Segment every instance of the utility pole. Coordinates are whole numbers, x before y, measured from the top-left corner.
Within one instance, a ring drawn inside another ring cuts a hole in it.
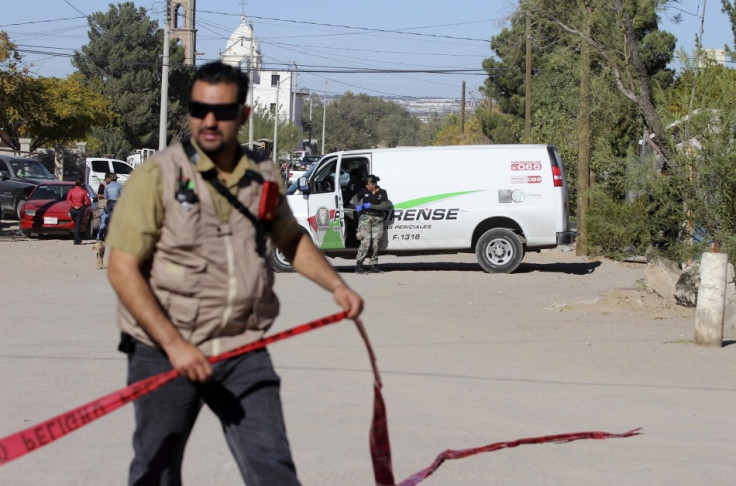
[[[163,55],[162,74],[160,106],[159,152],[167,147],[167,125],[168,124],[167,115],[169,63],[170,27],[170,0],[166,0],[166,10],[164,30]]]
[[[461,133],[464,134],[465,132],[465,97],[466,83],[464,80],[462,83],[461,111]]]
[[[327,93],[327,81],[325,81],[325,92],[323,106],[323,114],[322,137],[322,144],[321,153],[325,155],[325,131],[326,115]]]
[[[251,32],[249,66],[249,90],[248,95],[249,101],[248,103],[251,109],[251,115],[249,121],[249,150],[253,150],[254,127],[253,126],[254,115],[252,110],[254,109],[253,105],[254,101],[254,85],[253,81],[255,73],[254,62],[254,40],[253,24],[251,21],[250,26]]]
[[[298,69],[297,64],[295,61],[294,64],[295,70],[293,75],[294,77],[294,89],[293,93],[291,97],[291,109],[290,120],[292,123],[296,123],[295,112],[296,104],[296,100],[298,92],[298,86],[297,82],[298,76]]]
[[[688,118],[686,122],[686,129],[689,124],[690,115],[692,115],[694,98],[696,90],[698,74],[700,70],[700,66],[702,53],[702,38],[704,31],[704,21],[706,5],[706,0],[703,0],[703,12],[701,18],[701,22],[699,34],[696,39],[696,64],[694,74],[693,84],[689,101]],[[686,132],[689,141],[689,134]]]
[[[273,160],[278,166],[278,158],[277,154],[278,142],[278,128],[279,106],[279,101],[280,81],[276,86],[276,98],[274,114],[274,130],[273,153]]]
[[[591,138],[590,121],[590,47],[587,42],[581,40],[581,55],[580,59],[581,65],[580,95],[578,119],[578,183],[577,230],[578,234],[576,248],[577,256],[583,256],[588,254],[587,241],[587,213],[590,206],[590,198],[589,194],[590,186],[590,144]],[[592,19],[592,11],[588,10],[584,11],[585,19],[584,30],[585,36],[589,38]]]
[[[531,66],[532,62],[531,47],[531,16],[527,10],[526,17],[526,55],[525,60],[526,66],[525,89],[525,130],[524,134],[526,143],[531,143]]]

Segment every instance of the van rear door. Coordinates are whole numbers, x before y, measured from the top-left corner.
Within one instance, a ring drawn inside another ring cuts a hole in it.
[[[564,172],[564,167],[560,156],[555,146],[549,144],[547,148],[551,165],[553,184],[554,202],[555,212],[554,216],[555,220],[555,230],[557,234],[557,245],[570,244],[575,241],[576,232],[570,230],[569,223],[569,199],[567,185]]]

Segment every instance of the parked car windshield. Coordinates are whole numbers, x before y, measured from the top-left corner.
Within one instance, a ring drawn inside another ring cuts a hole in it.
[[[13,171],[15,172],[15,176],[21,178],[32,178],[53,180],[54,176],[38,161],[31,159],[11,159],[9,162]]]
[[[60,201],[65,200],[69,192],[73,185],[69,184],[42,184],[37,186],[30,196],[28,200],[51,200]]]

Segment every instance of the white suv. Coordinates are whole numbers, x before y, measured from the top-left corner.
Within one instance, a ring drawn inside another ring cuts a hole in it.
[[[104,182],[106,172],[115,173],[118,177],[118,183],[123,184],[128,178],[130,173],[134,170],[131,165],[124,161],[116,159],[92,157],[87,157],[86,161],[87,183],[93,190],[96,193],[100,184]]]

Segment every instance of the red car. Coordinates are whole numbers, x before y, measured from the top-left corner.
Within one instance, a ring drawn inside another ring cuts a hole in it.
[[[69,192],[74,186],[74,182],[62,181],[50,181],[38,185],[29,196],[27,201],[20,212],[19,230],[22,236],[53,234],[64,234],[73,235],[74,225],[69,213],[70,205],[66,199]],[[85,238],[91,238],[99,227],[100,215],[96,195],[88,185],[82,185],[88,192],[92,204],[85,213],[83,220],[83,234]]]

